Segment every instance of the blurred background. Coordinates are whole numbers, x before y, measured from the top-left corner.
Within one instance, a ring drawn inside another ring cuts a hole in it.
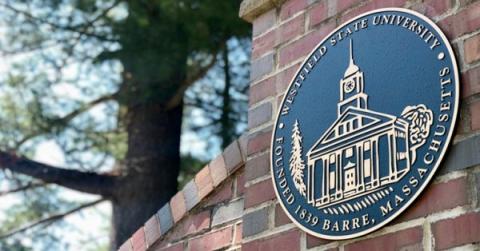
[[[200,169],[246,129],[249,76],[250,26],[238,18],[239,0],[134,0],[128,1],[106,0],[0,0],[0,250],[109,250],[118,247]]]

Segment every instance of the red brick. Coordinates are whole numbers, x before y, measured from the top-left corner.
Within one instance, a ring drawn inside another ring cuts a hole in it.
[[[267,180],[257,183],[246,188],[245,193],[245,208],[247,208],[255,206],[259,204],[267,201],[272,200],[275,198],[275,193],[273,187],[272,181],[268,178]]]
[[[242,173],[237,176],[236,179],[237,194],[236,197],[243,196],[244,192],[245,180],[245,175],[243,171]]]
[[[404,6],[407,1],[408,0],[374,0],[372,1],[374,4],[376,9],[377,8],[395,7],[400,7]]]
[[[235,172],[238,168],[244,164],[243,161],[242,154],[240,149],[240,145],[238,140],[234,140],[231,144],[227,146],[223,153],[223,155],[225,162],[226,169],[227,169],[229,174]]]
[[[307,0],[288,0],[288,1],[284,3],[281,7],[280,14],[280,20],[284,20],[293,16],[307,7]]]
[[[242,158],[244,162],[245,163],[247,159],[247,148],[249,135],[245,133],[238,139],[239,144],[241,153],[242,153]]]
[[[236,245],[241,244],[242,240],[242,223],[239,223],[235,225],[235,232],[234,245]]]
[[[464,48],[465,62],[469,64],[479,60],[480,58],[480,34],[477,35],[472,37],[466,40],[464,44]]]
[[[291,221],[285,212],[280,204],[277,204],[275,208],[275,227],[278,227],[287,224],[291,223]]]
[[[319,246],[324,245],[330,243],[330,241],[325,239],[318,238],[308,234],[306,236],[306,240],[307,248],[310,248]]]
[[[253,37],[255,37],[266,31],[274,26],[276,22],[276,11],[277,10],[273,9],[256,18],[253,22],[252,29]]]
[[[172,215],[173,218],[175,223],[177,222],[185,215],[186,211],[186,207],[184,198],[183,193],[184,192],[180,191],[178,193],[171,198],[170,203]]]
[[[381,8],[394,7],[400,7],[404,6],[407,0],[374,0],[372,1],[358,6],[354,8],[349,11],[344,15],[341,18],[341,23],[343,23],[359,15],[372,10]]]
[[[143,227],[142,227],[136,231],[133,235],[131,239],[133,248],[134,251],[144,251],[146,250],[146,246],[145,233],[143,229]]]
[[[230,200],[233,198],[233,193],[232,184],[234,184],[230,181],[228,181],[219,188],[215,190],[215,194],[211,197],[208,200],[207,206],[218,204],[218,203]]]
[[[207,229],[210,227],[210,217],[211,215],[210,210],[205,210],[193,215],[189,215],[183,219],[178,223],[174,227],[172,232],[168,236],[168,242],[172,243],[171,242],[183,239],[187,236],[191,236]]]
[[[277,94],[284,93],[291,82],[296,72],[297,72],[301,65],[301,62],[297,64],[292,66],[284,70],[276,75],[277,79],[276,82],[276,90]]]
[[[343,11],[353,7],[359,4],[365,0],[343,0],[341,1],[337,1],[337,13],[341,13]]]
[[[460,178],[441,183],[429,185],[425,191],[420,196],[402,215],[402,216],[395,221],[400,222],[420,217],[423,217],[433,213],[454,208],[460,206],[468,204],[468,187],[466,177]],[[445,196],[445,194],[455,194],[455,196]]]
[[[372,10],[377,9],[376,4],[377,6],[376,2],[369,2],[369,3],[362,5],[356,7],[347,12],[346,14],[342,15],[340,22],[343,23],[344,23],[350,20],[359,15]],[[380,3],[383,3],[383,1],[380,1]]]
[[[209,167],[210,175],[212,178],[213,183],[214,187],[218,186],[227,176],[227,170],[226,168],[224,159],[222,153],[215,158],[215,159],[210,162]]]
[[[435,249],[441,250],[476,242],[480,241],[480,212],[472,212],[457,217],[452,219],[448,219],[442,220],[433,224],[432,229],[433,234],[435,239]]]
[[[201,231],[209,228],[211,215],[209,210],[205,210],[189,217],[185,222],[184,226],[183,224],[185,235],[189,235],[200,232]]]
[[[327,34],[332,31],[335,27],[335,22],[330,22],[323,25],[317,30],[311,32],[304,37],[281,49],[279,55],[279,63],[280,67],[284,66],[290,63],[308,55],[322,39],[324,39]]]
[[[275,44],[281,44],[289,41],[304,33],[305,29],[305,14],[304,16],[303,14],[296,17],[281,25],[278,29],[277,38],[277,43]]]
[[[195,182],[197,186],[199,198],[200,200],[202,199],[212,191],[213,191],[213,183],[212,179],[210,175],[210,169],[206,166],[196,174],[195,178]]]
[[[454,15],[448,17],[440,21],[438,24],[451,40],[467,33],[472,32],[480,28],[480,2],[476,2],[471,4],[467,7],[458,13]]]
[[[274,96],[276,92],[275,83],[275,77],[270,77],[250,87],[249,98],[249,105],[251,106],[269,97],[270,97]]]
[[[246,180],[249,181],[269,174],[270,168],[270,155],[269,153],[265,153],[263,154],[255,157],[247,161],[245,168],[245,172]]]
[[[265,239],[252,241],[242,245],[242,251],[279,251],[281,250],[296,251],[300,250],[300,234],[298,230],[294,230],[282,233]]]
[[[478,66],[463,73],[462,72],[460,86],[461,84],[461,93],[463,98],[468,97],[475,94],[480,93],[480,66]]]
[[[262,57],[251,60],[250,73],[250,79],[252,82],[260,79],[271,73],[274,68],[275,62],[276,61],[275,57],[275,53],[271,53],[267,54],[262,56]]]
[[[272,51],[276,43],[276,30],[274,30],[255,38],[252,42],[252,59],[256,59],[265,54],[268,52]]]
[[[153,215],[145,224],[144,229],[145,233],[145,237],[148,248],[149,247],[156,241],[161,237],[159,236],[161,236],[159,223],[157,215]]]
[[[183,251],[184,249],[184,243],[182,242],[183,243],[179,243],[166,247],[162,247],[164,248],[159,249],[159,251]]]
[[[471,104],[470,105],[470,110],[471,128],[473,130],[479,130],[480,128],[480,101],[477,100],[477,101]]]
[[[310,10],[308,14],[310,22],[309,23],[310,27],[316,26],[318,24],[322,22],[328,18],[328,10],[327,3],[326,1],[322,1],[316,5],[311,9]]]
[[[125,241],[120,247],[118,251],[132,251],[133,249],[132,244],[130,239],[129,239]]]
[[[215,250],[227,247],[232,243],[233,237],[233,229],[232,225],[217,231],[208,233],[200,237],[195,239],[189,240],[190,251],[198,251],[211,250]]]
[[[422,243],[423,231],[421,227],[417,227],[403,230],[373,238],[359,241],[351,244],[347,244],[344,249],[346,251],[363,250],[376,251],[393,250],[397,250],[417,244]]]
[[[420,4],[413,7],[414,10],[419,12],[422,13],[428,17],[432,18],[441,15],[446,12],[451,8],[453,7],[453,5],[452,0],[427,0]]]
[[[262,131],[250,136],[249,141],[248,139],[247,151],[248,155],[252,155],[252,154],[260,152],[269,148],[270,147],[270,143],[272,131],[268,130],[269,131]]]
[[[270,121],[271,121],[272,117],[272,105],[269,101],[249,111],[248,118],[248,128],[253,128],[261,125]]]

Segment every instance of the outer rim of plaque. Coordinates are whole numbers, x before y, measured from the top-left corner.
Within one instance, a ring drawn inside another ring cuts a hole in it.
[[[450,42],[443,32],[431,19],[420,13],[406,8],[391,7],[387,8],[382,8],[366,12],[356,16],[343,23],[326,35],[314,48],[303,61],[301,65],[296,71],[288,86],[285,91],[285,93],[289,91],[295,79],[308,60],[319,47],[326,42],[328,38],[346,25],[357,19],[376,13],[391,11],[401,12],[413,15],[421,19],[430,25],[440,36],[446,47],[452,62],[455,81],[455,104],[453,111],[451,126],[446,139],[445,144],[431,172],[419,188],[416,193],[412,195],[408,202],[397,210],[388,218],[379,224],[358,233],[346,235],[336,236],[321,234],[313,231],[307,228],[297,221],[286,208],[279,194],[273,173],[273,144],[280,115],[280,110],[277,111],[274,126],[271,137],[270,155],[270,164],[271,178],[274,188],[276,196],[284,212],[293,223],[302,230],[313,236],[329,240],[344,240],[359,237],[373,232],[379,229],[398,217],[402,213],[416,200],[426,187],[430,183],[438,168],[443,161],[445,153],[449,147],[455,126],[457,121],[459,102],[459,80],[457,60],[451,46]],[[286,95],[282,99],[281,105],[285,103]]]

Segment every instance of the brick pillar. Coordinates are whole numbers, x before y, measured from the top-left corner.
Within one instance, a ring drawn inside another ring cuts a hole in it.
[[[480,235],[480,83],[480,2],[468,0],[334,0],[243,0],[239,15],[252,23],[252,63],[248,123],[247,161],[245,167],[245,183],[242,250],[305,250],[316,247],[335,250],[386,250],[406,248],[413,250],[457,247],[479,249]],[[434,180],[406,212],[394,221],[380,230],[363,237],[351,240],[331,242],[309,236],[294,225],[283,212],[276,199],[270,175],[269,150],[273,124],[283,93],[307,54],[333,29],[356,15],[372,10],[386,7],[401,7],[415,10],[434,20],[448,36],[454,48],[462,75],[460,116],[453,145]]]

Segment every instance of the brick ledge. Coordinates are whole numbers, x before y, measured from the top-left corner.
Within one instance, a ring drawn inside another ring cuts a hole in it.
[[[189,212],[205,198],[210,194],[240,168],[244,166],[247,156],[247,140],[248,136],[245,134],[230,144],[226,149],[203,168],[180,190],[154,215],[127,240],[119,247],[118,251],[146,250],[159,240],[180,221],[187,216]],[[151,236],[147,237],[145,229],[154,230],[155,236]],[[141,246],[139,249],[137,245]]]
[[[251,23],[256,17],[276,7],[279,7],[286,0],[243,0],[240,6],[239,16],[243,19]]]

